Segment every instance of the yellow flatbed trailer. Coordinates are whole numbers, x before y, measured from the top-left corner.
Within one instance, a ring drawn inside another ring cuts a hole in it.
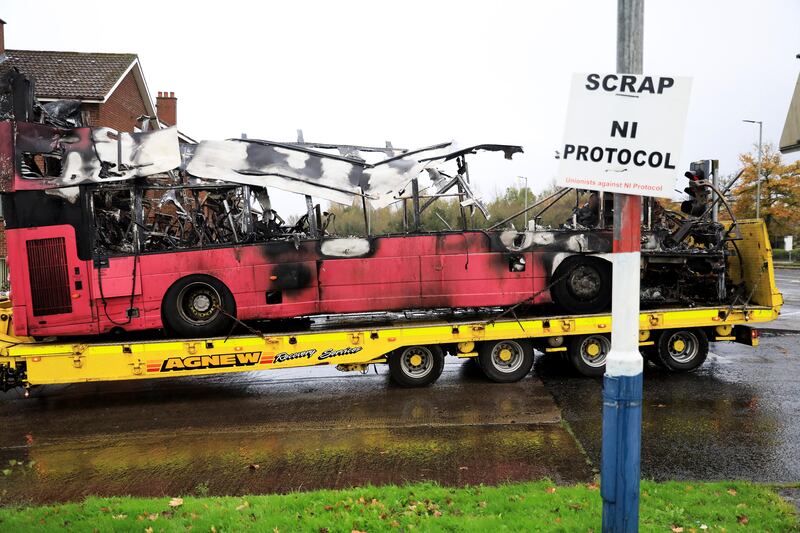
[[[389,364],[392,378],[404,386],[430,385],[441,373],[445,354],[476,360],[486,376],[495,382],[518,381],[531,370],[534,347],[545,352],[561,352],[585,375],[602,375],[612,327],[610,314],[489,318],[428,322],[409,322],[379,326],[366,325],[328,330],[202,339],[131,342],[42,342],[13,336],[11,308],[0,309],[0,385],[5,389],[18,386],[28,389],[35,385],[162,378],[264,370],[334,364],[341,370],[364,370],[371,364]],[[759,338],[752,326],[776,319],[783,299],[775,285],[771,250],[764,225],[759,221],[739,222],[738,254],[730,258],[729,273],[734,283],[744,283],[746,295],[742,302],[726,306],[651,310],[640,313],[640,345],[644,356],[672,371],[691,371],[701,365],[708,353],[708,342],[730,341],[756,346]]]

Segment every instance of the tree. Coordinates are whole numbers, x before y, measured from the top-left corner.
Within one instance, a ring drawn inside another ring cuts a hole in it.
[[[765,222],[771,237],[776,238],[788,235],[797,235],[800,224],[800,161],[784,164],[780,153],[770,144],[765,144],[762,153],[761,215]],[[733,191],[734,204],[733,209],[738,218],[755,218],[757,166],[758,157],[757,146],[753,153],[744,153],[740,155],[740,161],[744,167],[744,171]]]

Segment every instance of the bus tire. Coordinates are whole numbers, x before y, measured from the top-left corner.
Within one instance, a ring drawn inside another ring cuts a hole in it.
[[[598,313],[604,311],[611,305],[612,279],[611,264],[599,258],[576,255],[569,257],[560,264],[552,276],[552,280],[557,280],[551,289],[552,299],[559,308],[568,313]]]
[[[423,387],[432,384],[441,376],[444,365],[444,355],[442,349],[435,345],[420,345],[400,348],[393,351],[388,359],[390,378],[397,384],[404,387]]]
[[[606,360],[611,348],[611,341],[609,336],[601,334],[591,334],[589,335],[580,335],[572,337],[569,342],[568,352],[570,361],[575,369],[581,374],[588,377],[602,377],[605,371]]]
[[[690,372],[700,367],[707,358],[709,347],[708,338],[704,331],[698,328],[678,329],[663,331],[658,341],[658,355],[662,363],[668,370],[676,372]]]
[[[228,334],[234,325],[234,321],[231,317],[236,315],[236,307],[234,297],[224,283],[214,277],[202,274],[194,274],[178,279],[167,291],[162,302],[162,318],[165,328],[169,333],[188,338],[222,336]]]
[[[530,342],[519,340],[484,341],[479,348],[478,362],[485,376],[491,381],[499,383],[509,383],[521,380],[530,372],[534,362],[533,348]]]

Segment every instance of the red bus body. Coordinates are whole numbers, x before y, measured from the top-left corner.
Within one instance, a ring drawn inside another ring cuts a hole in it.
[[[445,307],[451,308],[514,305],[544,288],[548,277],[540,254],[529,252],[517,253],[492,251],[492,235],[482,232],[376,237],[369,239],[370,251],[360,257],[339,258],[321,255],[321,243],[335,243],[336,239],[301,241],[296,249],[294,243],[279,242],[108,258],[103,266],[77,257],[74,227],[66,225],[7,230],[15,331],[19,335],[89,335],[107,332],[127,320],[127,310],[132,306],[139,314],[122,327],[127,331],[162,328],[162,300],[168,288],[179,279],[190,274],[206,274],[222,281],[234,295],[239,320],[274,319],[311,315]],[[521,258],[525,260],[525,271],[513,272],[510,265]],[[544,290],[531,304],[550,302],[549,294]],[[270,296],[278,295],[279,303],[267,303]],[[137,261],[134,287],[133,262]],[[100,280],[106,307],[101,301]]]

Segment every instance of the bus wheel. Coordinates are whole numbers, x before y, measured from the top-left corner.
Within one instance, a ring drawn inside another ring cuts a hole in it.
[[[568,313],[598,313],[608,308],[611,302],[611,289],[612,275],[610,265],[603,260],[593,257],[573,256],[564,260],[551,277],[557,282],[551,287],[551,294],[556,305]]]
[[[165,327],[169,332],[185,337],[221,336],[227,334],[235,323],[231,316],[235,316],[235,300],[229,289],[219,280],[208,275],[196,274],[179,279],[169,288],[164,297],[162,304],[162,317]]]
[[[411,346],[397,349],[390,356],[388,361],[391,379],[396,383],[405,387],[422,387],[434,383],[442,373],[444,365],[444,355],[442,349],[435,345],[423,346]]]
[[[671,371],[682,372],[688,372],[694,370],[703,364],[708,355],[709,345],[707,335],[700,329],[665,330],[661,335],[658,342],[658,355],[665,367]]]
[[[569,351],[569,357],[572,364],[576,370],[584,376],[593,377],[598,377],[604,375],[606,360],[611,348],[611,342],[608,336],[600,334],[589,334],[576,336],[570,340]]]
[[[516,382],[525,377],[531,370],[534,360],[533,349],[529,342],[510,340],[501,340],[499,341],[491,341],[482,343],[479,352],[478,361],[483,372],[491,381],[502,383]]]

